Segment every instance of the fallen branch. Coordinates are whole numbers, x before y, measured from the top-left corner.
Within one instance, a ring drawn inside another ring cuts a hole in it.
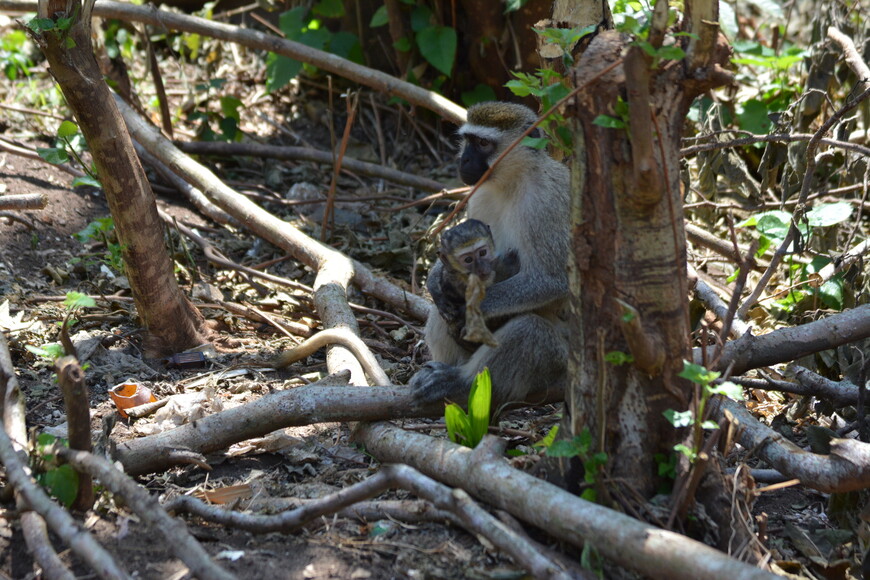
[[[308,161],[330,165],[335,162],[332,152],[319,150],[307,147],[277,146],[252,143],[194,142],[175,142],[173,143],[184,153],[198,155],[215,155],[231,157],[248,156],[264,157],[290,161]],[[375,164],[344,157],[341,165],[342,169],[381,179],[427,191],[438,192],[444,190],[447,186],[434,180]]]
[[[15,450],[25,450],[24,443],[27,439],[27,434],[24,399],[16,378],[5,335],[0,331],[0,413],[5,431],[11,441]],[[16,489],[14,494],[17,508],[20,514],[22,529],[28,549],[47,577],[56,580],[74,580],[74,576],[60,559],[52,546],[45,521],[40,514],[30,508],[20,490]]]
[[[27,473],[25,464],[13,447],[12,443],[5,430],[5,425],[0,425],[0,461],[5,467],[6,478],[23,497],[30,508],[40,515],[48,524],[51,530],[80,557],[84,560],[99,577],[109,579],[128,579],[133,578],[117,564],[109,553],[83,528],[77,523],[67,511],[55,503]]]
[[[309,356],[324,346],[331,344],[341,344],[351,351],[362,366],[369,378],[376,386],[390,386],[390,381],[369,349],[357,335],[350,332],[345,328],[331,328],[320,332],[298,345],[283,352],[273,364],[278,368],[282,368]]]
[[[831,439],[830,444],[830,455],[820,455],[805,451],[775,431],[759,422],[741,405],[725,397],[711,402],[711,414],[720,418],[729,413],[740,426],[739,441],[742,445],[786,477],[799,479],[803,485],[828,493],[837,493],[862,489],[870,487],[870,444],[850,439]]]
[[[115,458],[123,464],[125,472],[136,475],[164,470],[174,464],[170,451],[177,450],[206,454],[224,449],[235,443],[264,435],[281,428],[324,422],[367,421],[408,417],[413,418],[438,416],[443,414],[443,403],[420,405],[413,400],[410,390],[404,387],[349,388],[345,386],[323,386],[337,384],[336,376],[332,375],[317,383],[270,394],[250,403],[207,416],[194,422],[161,433],[124,442],[118,445]]]
[[[870,337],[870,304],[864,304],[851,309],[804,325],[779,329],[764,335],[754,336],[748,333],[735,340],[727,342],[716,369],[723,370],[732,365],[731,374],[738,375],[752,369],[791,361],[804,356],[860,340]],[[701,364],[701,350],[696,348],[694,352],[695,363]]]
[[[732,377],[728,379],[735,383],[748,388],[766,390],[772,390],[805,396],[814,396],[832,404],[836,408],[840,408],[858,404],[859,388],[850,381],[845,379],[839,382],[832,381],[796,365],[790,365],[789,368],[795,372],[796,383],[781,380]]]
[[[231,580],[236,577],[213,562],[208,554],[187,530],[183,522],[169,516],[157,500],[144,489],[106,460],[90,453],[67,448],[57,449],[58,456],[70,463],[78,471],[88,473],[99,481],[114,494],[122,498],[129,509],[150,525],[152,530],[163,536],[167,544],[175,555],[186,564],[194,576],[206,580]]]
[[[512,468],[501,456],[503,441],[489,436],[474,450],[458,446],[448,441],[405,431],[386,423],[360,425],[354,437],[365,446],[367,451],[383,463],[406,463],[428,475],[453,486],[460,487],[498,508],[546,531],[554,537],[578,547],[589,544],[603,556],[625,567],[647,576],[657,578],[694,580],[701,577],[707,580],[768,579],[776,578],[772,574],[736,560],[710,547],[676,533],[654,527],[594,503],[585,501],[554,485]]]
[[[40,193],[35,194],[29,194],[7,195],[0,196],[0,210],[32,210],[45,208],[48,202],[47,195]]]
[[[536,578],[569,579],[569,575],[561,567],[542,555],[536,547],[481,508],[461,489],[450,489],[406,465],[388,465],[367,479],[329,495],[291,510],[276,515],[258,515],[214,509],[199,499],[189,496],[179,496],[164,506],[167,511],[188,511],[211,521],[217,521],[225,525],[257,533],[280,532],[293,532],[320,517],[333,514],[356,503],[394,488],[405,489],[430,502],[440,509],[455,515],[464,527],[472,533],[485,537],[502,551],[509,555]]]

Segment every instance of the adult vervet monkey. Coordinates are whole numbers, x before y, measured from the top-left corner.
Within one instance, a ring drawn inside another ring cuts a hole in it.
[[[568,294],[567,271],[570,221],[569,174],[565,166],[551,158],[545,151],[519,145],[506,155],[469,201],[466,217],[484,222],[490,226],[497,254],[516,251],[520,267],[516,274],[488,288],[480,309],[486,319],[507,320],[494,334],[498,347],[483,345],[469,353],[450,336],[449,323],[435,309],[429,314],[424,336],[433,358],[412,377],[410,386],[421,400],[449,399],[463,402],[475,375],[485,367],[489,368],[492,378],[494,405],[542,398],[548,389],[564,389],[567,364],[567,331],[564,315]],[[467,123],[458,130],[463,142],[458,172],[466,184],[475,185],[498,156],[537,120],[536,113],[523,105],[490,101],[469,107]],[[443,270],[439,261],[430,271],[430,284],[438,282]]]

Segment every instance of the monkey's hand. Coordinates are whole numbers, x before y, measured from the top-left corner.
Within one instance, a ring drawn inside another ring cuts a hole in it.
[[[511,248],[504,252],[499,258],[496,267],[496,282],[499,282],[511,277],[518,273],[521,265],[518,253],[516,249]]]
[[[426,403],[448,399],[455,400],[464,400],[463,396],[467,397],[470,386],[465,381],[459,368],[442,362],[432,361],[425,364],[411,379],[409,383],[414,398],[418,401]]]
[[[498,343],[491,331],[487,327],[480,305],[485,297],[486,285],[477,275],[473,273],[469,275],[465,296],[466,301],[465,316],[465,326],[461,333],[461,339],[469,342],[486,344],[497,348]]]

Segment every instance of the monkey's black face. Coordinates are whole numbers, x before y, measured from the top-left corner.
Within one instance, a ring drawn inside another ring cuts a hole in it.
[[[459,173],[463,182],[468,185],[475,185],[486,171],[489,167],[488,160],[495,150],[495,144],[493,141],[470,134],[466,134],[465,139],[466,143],[460,158],[459,169]]]

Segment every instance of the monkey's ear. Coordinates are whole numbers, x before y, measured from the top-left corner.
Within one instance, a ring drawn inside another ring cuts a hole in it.
[[[536,127],[530,132],[529,137],[537,139],[538,138],[540,138],[544,135],[539,127]]]

